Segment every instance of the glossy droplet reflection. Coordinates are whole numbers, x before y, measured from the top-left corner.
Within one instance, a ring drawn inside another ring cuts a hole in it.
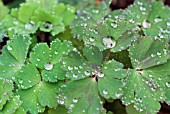
[[[115,47],[116,43],[116,41],[115,40],[110,38],[111,37],[106,37],[108,38],[103,38],[103,45],[107,47],[107,48],[111,48]]]

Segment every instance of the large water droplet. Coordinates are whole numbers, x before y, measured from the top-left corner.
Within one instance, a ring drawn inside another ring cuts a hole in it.
[[[110,38],[111,37],[106,37],[108,38],[103,38],[103,42],[104,46],[108,47],[106,48],[111,48],[115,47],[116,43],[116,41],[115,40]]]
[[[98,73],[98,77],[102,78],[103,76],[104,78],[104,73],[100,72]]]
[[[50,63],[46,63],[45,65],[44,63],[44,68],[47,70],[52,70],[53,66],[54,65]]]

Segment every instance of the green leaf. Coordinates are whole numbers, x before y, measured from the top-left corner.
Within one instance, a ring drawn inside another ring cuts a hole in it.
[[[56,108],[58,105],[56,98],[56,97],[59,92],[59,88],[61,84],[59,83],[55,84],[57,83],[50,83],[43,81],[40,88],[38,96],[39,103],[43,106],[45,107],[46,106],[51,107],[52,109],[52,107]]]
[[[2,1],[0,1],[0,22],[8,13],[8,8],[5,6],[4,6]]]
[[[62,70],[60,62],[63,56],[68,54],[69,51],[73,50],[72,44],[68,41],[61,42],[60,40],[56,39],[55,41],[51,42],[51,46],[49,48],[48,45],[45,43],[41,43],[36,45],[33,49],[33,50],[30,55],[30,62],[42,70],[42,76],[43,80],[52,82],[56,82],[58,80],[63,80],[65,77],[65,71]],[[42,50],[44,51],[39,51]]]
[[[59,105],[58,106],[56,109],[50,109],[48,110],[48,114],[67,114],[68,110],[63,106]]]
[[[48,45],[45,43],[40,43],[35,46],[30,54],[30,62],[36,66],[37,67],[41,69],[44,69],[46,67],[44,65],[49,62],[50,62],[50,58],[49,57],[50,53]],[[40,51],[41,50],[43,51]]]
[[[18,87],[23,89],[27,89],[39,83],[41,79],[41,78],[38,71],[35,66],[31,64],[26,64],[28,65],[23,66],[18,74],[17,78],[16,76],[16,81],[15,81]]]
[[[109,6],[111,1],[106,1],[108,2],[103,1],[98,5],[100,6],[93,6],[86,8],[87,9],[83,11],[79,11],[77,15],[77,19],[74,20],[71,25],[72,32],[74,35],[75,36],[79,39],[87,38],[86,37],[87,35],[86,31],[95,25],[101,22],[104,18],[109,12]]]
[[[59,16],[57,17],[62,17],[63,20],[62,21],[65,25],[69,25],[74,19],[75,17],[75,13],[74,15],[75,11],[75,8],[74,7],[69,5],[65,5],[61,3],[62,4],[57,4],[59,5],[55,6],[54,11],[54,15]]]
[[[168,58],[169,58],[168,53],[168,44],[165,43],[158,40],[159,39],[155,40],[150,39],[150,37],[143,37],[138,40],[130,47],[129,52],[133,67],[136,69],[143,69],[147,68],[167,62]]]
[[[21,101],[23,102],[22,105],[22,106],[27,113],[28,111],[32,114],[37,113],[44,112],[45,109],[41,106],[38,100],[38,95],[40,88],[41,84],[37,85],[39,84],[36,85],[29,89],[22,90],[18,90],[17,93],[20,97]]]
[[[29,46],[31,42],[30,41],[31,38],[27,36],[19,35],[17,36],[15,36],[12,41],[8,41],[6,46],[3,47],[2,51],[2,55],[0,55],[0,71],[1,77],[8,79],[14,80],[16,75],[21,68],[25,63],[25,60],[27,56]]]
[[[21,107],[19,107],[15,112],[14,114],[26,114],[25,110]]]
[[[43,10],[41,9],[38,10],[37,11],[36,9],[35,14],[32,18],[33,22],[38,23],[40,23],[40,30],[46,32],[51,32],[51,33],[53,36],[63,31],[64,31],[64,24],[62,22],[62,18],[57,16],[51,15],[51,13]]]
[[[11,97],[13,93],[12,91],[13,89],[13,83],[11,81],[4,79],[0,78],[0,110],[2,110],[4,105],[5,105],[8,100],[10,100]]]
[[[70,113],[73,114],[84,114],[82,113],[91,114],[99,114],[101,109],[102,109],[102,104],[100,103],[101,101],[98,95],[97,84],[96,80],[93,78],[86,78],[86,79],[74,81],[69,82],[65,85],[63,85],[61,92],[63,94],[59,95],[59,100],[58,102],[63,105],[63,104],[68,108]],[[78,89],[75,89],[76,88]]]
[[[127,114],[146,114],[148,112],[143,111],[145,112],[139,112],[135,109],[133,105],[130,105],[126,107]]]
[[[23,22],[21,23],[26,23],[30,21],[32,16],[34,15],[35,7],[32,5],[27,4],[23,3],[24,4],[21,4],[20,8],[18,10],[18,17],[19,21]]]
[[[7,103],[4,107],[0,112],[0,114],[13,114],[17,109],[18,108],[19,108],[22,102],[20,100],[19,96],[12,96],[12,99],[9,101]]]
[[[98,85],[99,91],[102,96],[107,99],[111,98],[115,99],[120,97],[122,94],[122,92],[120,91],[123,85],[123,83],[120,79],[124,78],[126,75],[126,71],[122,69],[123,67],[124,66],[120,63],[113,60],[106,62],[102,66],[100,74],[99,72],[98,75]]]
[[[150,12],[151,2],[147,0],[137,0],[132,4],[134,5],[129,6],[126,10],[126,17],[128,20],[132,20],[136,23],[141,24],[145,19],[146,21]]]
[[[67,71],[66,77],[74,80],[84,78],[87,76],[90,76],[91,74],[91,68],[88,64],[88,62],[81,54],[76,51],[72,51],[68,53],[68,56],[65,56],[62,60],[63,67],[62,68],[66,71]]]
[[[74,80],[80,79],[91,76],[96,72],[94,71],[99,69],[97,68],[102,64],[103,58],[101,51],[96,47],[88,45],[85,48],[84,46],[83,53],[84,57],[78,52],[76,50],[69,52],[68,56],[65,56],[62,60],[63,68],[66,72],[67,71],[66,77],[67,77]],[[92,72],[93,71],[95,72]]]
[[[160,108],[160,106],[159,101],[163,101],[165,98],[164,91],[160,89],[162,88],[157,87],[157,85],[153,82],[147,79],[147,75],[143,74],[144,71],[140,71],[130,70],[128,72],[128,76],[125,81],[126,83],[123,89],[124,93],[121,99],[123,103],[123,104],[128,105],[134,103],[134,107],[137,108],[135,109],[141,112],[144,110],[151,114],[155,114]],[[159,95],[159,99],[158,97]]]
[[[55,7],[57,5],[58,1],[59,0],[41,0],[37,1],[33,0],[27,0],[27,2],[26,0],[27,4],[31,4],[38,9],[42,9],[46,11],[50,12],[54,9],[52,8]]]
[[[53,108],[51,107],[56,108],[58,105],[56,97],[58,92],[59,94],[59,88],[61,84],[62,83],[50,83],[43,81],[42,82],[38,82],[40,83],[34,86],[29,89],[23,90],[19,90],[18,89],[17,94],[20,95],[21,99],[23,102],[22,107],[23,107],[25,111],[29,111],[31,114],[33,113],[44,112],[44,107],[47,106]],[[28,97],[25,97],[26,96]]]
[[[100,50],[99,49],[99,48],[88,45],[89,46],[86,46],[83,50],[83,54],[87,60],[88,61],[92,64],[97,65],[101,65],[103,61],[103,56]]]

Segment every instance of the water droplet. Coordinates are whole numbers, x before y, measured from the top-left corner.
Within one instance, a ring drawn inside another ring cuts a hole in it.
[[[64,100],[58,100],[58,103],[62,105],[64,104]]]
[[[145,28],[150,28],[151,24],[147,22],[145,21],[147,20],[143,21],[142,26]]]
[[[86,76],[90,76],[90,72],[88,71],[86,71],[84,72]]]
[[[151,57],[154,57],[154,54],[151,54]]]
[[[106,48],[111,48],[115,47],[116,43],[116,41],[115,40],[110,38],[110,37],[106,38],[103,38],[103,42],[104,46],[108,47]]]
[[[68,65],[68,70],[73,70],[73,67],[69,66]]]
[[[154,20],[156,23],[162,21],[162,19],[160,18],[155,18]]]
[[[32,21],[29,22],[25,24],[25,29],[29,30],[33,30],[35,23]]]
[[[98,77],[102,78],[103,76],[104,78],[104,73],[100,72],[98,73]]]
[[[77,78],[78,77],[77,74],[73,74],[73,78]]]
[[[157,55],[160,56],[162,54],[159,52],[157,52]]]
[[[103,94],[107,95],[108,93],[108,91],[107,90],[103,90]]]
[[[99,10],[92,10],[93,13],[99,13]]]
[[[11,46],[7,46],[8,51],[9,50],[12,50],[12,47]]]
[[[167,22],[167,26],[170,26],[170,22]]]
[[[90,42],[94,42],[94,38],[90,37]]]
[[[146,9],[145,7],[140,6],[140,10],[143,11],[147,10]]]
[[[75,97],[73,100],[74,103],[77,103],[78,101]]]
[[[117,23],[111,23],[111,27],[116,28],[118,27]]]
[[[168,88],[170,88],[170,83],[168,82],[165,83]]]
[[[57,56],[58,52],[57,51],[54,52]]]
[[[24,81],[19,79],[18,81],[20,84],[24,83],[22,82]]]
[[[53,66],[54,65],[50,63],[46,63],[45,65],[44,63],[44,68],[47,70],[52,70]]]
[[[44,28],[48,29],[52,29],[53,25],[52,26],[51,22],[43,22],[43,24]]]
[[[29,80],[27,81],[30,83],[33,81]]]
[[[39,57],[38,59],[37,57],[37,61],[40,61]]]

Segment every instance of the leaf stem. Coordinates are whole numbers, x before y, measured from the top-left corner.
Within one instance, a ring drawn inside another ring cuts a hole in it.
[[[98,6],[101,2],[101,0],[96,0],[96,6]]]
[[[108,61],[110,56],[110,48],[108,51],[107,57],[106,55],[105,61]]]

